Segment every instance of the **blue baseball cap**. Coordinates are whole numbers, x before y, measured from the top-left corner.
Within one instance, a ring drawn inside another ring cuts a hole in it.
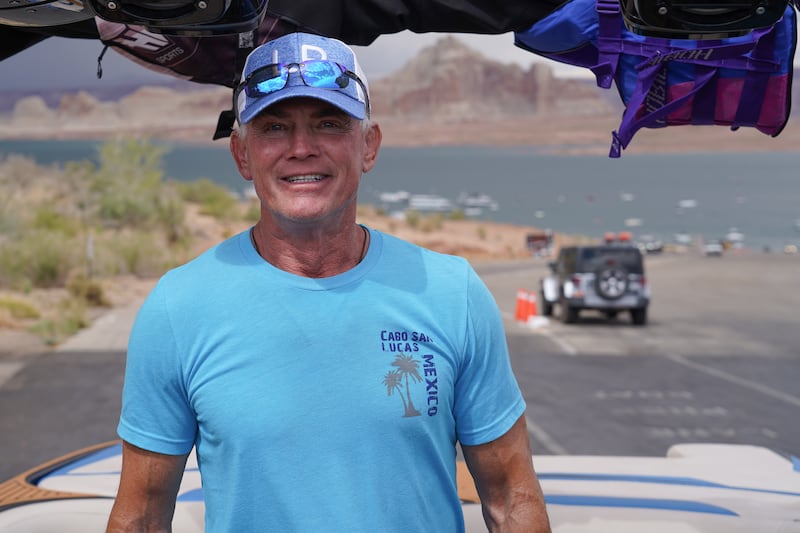
[[[237,94],[237,117],[240,124],[246,124],[268,107],[287,98],[310,97],[325,101],[339,108],[356,119],[362,120],[367,117],[368,87],[366,78],[352,49],[340,40],[304,33],[292,33],[262,44],[251,52],[247,57],[241,79],[246,82],[251,74],[261,68],[275,64],[291,64],[314,60],[324,60],[336,62],[360,80],[363,85],[349,77],[349,81],[345,87],[333,89],[312,87],[306,84],[298,70],[291,70],[285,87],[268,94],[249,97],[243,89]]]

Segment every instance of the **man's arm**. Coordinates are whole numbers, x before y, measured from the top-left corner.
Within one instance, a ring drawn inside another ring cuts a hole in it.
[[[188,455],[167,455],[151,452],[123,442],[122,469],[119,488],[107,527],[107,533],[128,532],[170,532],[178,492]]]
[[[524,417],[520,417],[510,430],[498,439],[485,444],[474,446],[462,446],[466,463],[473,477],[481,502],[484,519],[489,530],[493,533],[547,533],[551,531],[546,511],[543,494],[532,463],[530,446]]]

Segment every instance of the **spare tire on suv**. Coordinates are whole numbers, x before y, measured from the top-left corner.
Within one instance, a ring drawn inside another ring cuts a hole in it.
[[[621,267],[611,267],[600,270],[595,273],[595,287],[599,295],[604,298],[610,300],[616,300],[624,296],[628,289],[629,281],[628,271]]]

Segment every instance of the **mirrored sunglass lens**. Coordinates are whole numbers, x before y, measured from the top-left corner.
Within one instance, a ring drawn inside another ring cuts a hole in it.
[[[268,94],[280,90],[284,88],[286,84],[286,76],[278,76],[258,82],[256,85],[257,91],[263,94]]]
[[[304,63],[302,67],[302,75],[307,84],[313,87],[337,89],[342,88],[348,84],[341,85],[342,71],[338,64],[330,61],[310,61]],[[344,81],[350,81],[345,76]]]
[[[248,92],[248,96],[253,97],[271,93],[282,89],[286,84],[288,77],[288,68],[278,65],[271,65],[257,72],[253,79],[247,84]]]

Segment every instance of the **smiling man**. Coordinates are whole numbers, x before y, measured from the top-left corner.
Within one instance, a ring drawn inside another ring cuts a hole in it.
[[[369,118],[368,85],[351,49],[339,41],[307,34],[290,34],[260,46],[247,59],[237,99],[239,130],[231,137],[231,152],[244,179],[252,181],[261,205],[261,218],[249,231],[238,234],[162,278],[140,311],[130,339],[119,433],[124,441],[121,484],[107,530],[111,531],[169,531],[186,457],[195,447],[203,481],[206,531],[459,532],[465,526],[456,486],[456,448],[459,443],[477,486],[489,531],[530,533],[550,531],[542,494],[533,466],[524,415],[525,405],[510,366],[501,317],[491,294],[464,259],[432,252],[356,223],[357,194],[361,175],[374,167],[381,142],[381,128]]]

